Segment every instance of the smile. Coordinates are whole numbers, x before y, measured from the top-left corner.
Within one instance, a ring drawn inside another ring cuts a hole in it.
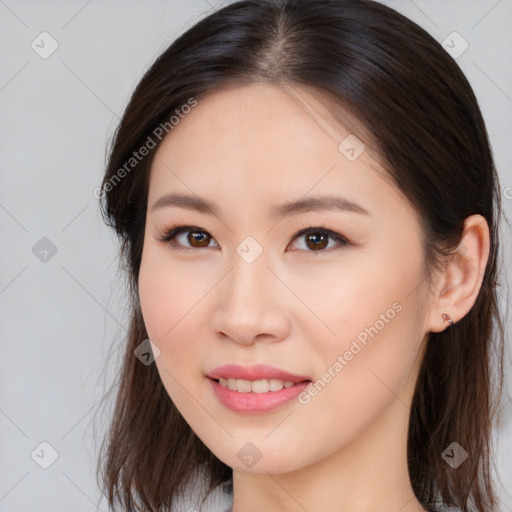
[[[207,372],[206,376],[210,383],[217,399],[226,407],[237,412],[266,412],[282,407],[298,396],[313,381],[310,376],[296,374],[286,370],[272,366],[261,364],[250,366],[243,366],[235,364],[227,364]]]

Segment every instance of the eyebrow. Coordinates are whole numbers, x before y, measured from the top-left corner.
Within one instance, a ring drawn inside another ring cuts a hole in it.
[[[337,210],[357,213],[371,216],[370,212],[362,206],[352,201],[342,197],[329,195],[322,196],[311,196],[279,205],[272,206],[269,217],[274,218],[314,211],[333,210]],[[166,207],[178,207],[189,210],[192,210],[211,215],[220,216],[219,207],[212,201],[196,196],[180,193],[170,193],[159,198],[151,207],[151,211]]]

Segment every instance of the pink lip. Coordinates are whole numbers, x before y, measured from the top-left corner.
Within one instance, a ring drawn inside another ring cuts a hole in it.
[[[219,400],[227,407],[237,412],[265,412],[277,409],[293,399],[303,391],[311,382],[309,381],[299,383],[289,388],[284,388],[279,391],[263,393],[243,392],[233,391],[220,385],[216,380],[209,379],[215,394]]]
[[[230,364],[214,368],[207,376],[211,383],[214,392],[218,399],[227,407],[237,412],[264,412],[273,410],[282,406],[296,397],[311,383],[311,377],[298,375],[268,365],[242,366]],[[263,380],[275,379],[294,382],[294,386],[277,391],[270,391],[266,393],[258,393],[233,391],[220,385],[217,381],[221,377],[226,379]]]
[[[291,381],[297,383],[307,380],[311,380],[311,378],[307,376],[302,376],[293,374],[275,367],[261,364],[253,366],[241,366],[232,364],[228,364],[216,368],[207,374],[210,379],[229,378],[249,380],[278,379],[284,381]]]

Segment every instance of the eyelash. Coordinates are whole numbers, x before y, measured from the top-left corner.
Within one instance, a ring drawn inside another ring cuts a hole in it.
[[[196,226],[182,225],[174,225],[164,230],[162,234],[156,238],[156,241],[168,244],[174,249],[181,250],[196,250],[202,248],[187,247],[181,246],[172,241],[179,234],[193,231],[206,234],[210,236],[213,241],[214,239],[208,232]],[[300,230],[293,236],[292,241],[294,241],[302,236],[310,233],[324,235],[329,237],[339,243],[338,248],[351,245],[351,242],[345,237],[335,232],[325,228],[308,225],[308,226]],[[333,248],[329,249],[309,250],[305,252],[317,253],[315,252],[330,252]],[[207,249],[212,247],[203,247]]]

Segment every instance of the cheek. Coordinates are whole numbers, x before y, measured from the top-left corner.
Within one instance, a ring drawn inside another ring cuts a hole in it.
[[[419,319],[421,312],[420,289],[418,285],[422,280],[421,264],[404,260],[402,265],[396,265],[397,252],[393,251],[389,260],[385,256],[380,259],[374,258],[372,265],[361,264],[359,271],[352,272],[324,290],[323,307],[318,299],[318,316],[322,318],[335,334],[328,338],[320,339],[315,348],[315,353],[320,354],[324,371],[322,381],[338,382],[330,387],[333,393],[330,399],[342,400],[351,409],[368,400],[384,400],[405,386],[415,363],[423,336]],[[347,388],[351,393],[346,395]]]
[[[324,340],[319,346],[331,353],[334,348],[339,354],[349,349],[351,341],[357,338],[363,343],[370,338],[369,330],[376,323],[379,331],[386,330],[388,325],[397,315],[396,310],[400,308],[400,300],[401,292],[399,288],[400,281],[387,270],[385,264],[380,264],[374,259],[372,265],[360,264],[360,268],[351,268],[349,272],[342,270],[330,274],[336,278],[322,280],[324,286],[316,287],[315,291],[306,295],[306,287],[301,290],[312,312],[319,318],[316,322],[313,315],[307,315],[310,324],[323,322],[325,334]],[[317,334],[315,338],[323,338]],[[384,321],[380,320],[383,314]]]
[[[170,264],[170,260],[162,249],[158,250],[151,245],[143,251],[138,282],[140,303],[143,317],[149,337],[154,341],[164,344],[180,326],[181,322],[199,299],[201,292],[198,281],[193,274],[182,272],[176,265]]]
[[[173,399],[182,393],[180,383],[188,388],[192,386],[199,370],[197,363],[200,359],[200,345],[194,341],[202,339],[197,317],[201,305],[200,300],[205,294],[205,280],[188,272],[183,272],[174,265],[170,265],[167,257],[159,251],[150,248],[143,255],[139,275],[139,296],[142,314],[148,337],[159,347],[160,355],[155,361],[165,387]]]
[[[190,408],[193,407],[188,390],[192,391],[195,375],[192,370],[198,371],[193,362],[198,360],[198,356],[194,351],[191,319],[186,313],[179,287],[165,269],[148,258],[141,264],[139,276],[139,294],[141,309],[148,336],[157,346],[160,352],[155,362],[161,380],[168,395],[180,412],[187,418],[190,414]],[[174,283],[172,287],[169,283]]]
[[[139,283],[139,295],[142,314],[148,337],[159,347],[160,355],[156,361],[158,366],[165,366],[172,374],[184,363],[187,356],[192,356],[194,334],[191,331],[192,326],[190,325],[191,317],[187,315],[187,302],[183,297],[187,294],[180,293],[180,288],[175,281],[166,279],[158,270],[158,266],[149,266],[141,267]],[[174,283],[172,287],[169,283]]]

